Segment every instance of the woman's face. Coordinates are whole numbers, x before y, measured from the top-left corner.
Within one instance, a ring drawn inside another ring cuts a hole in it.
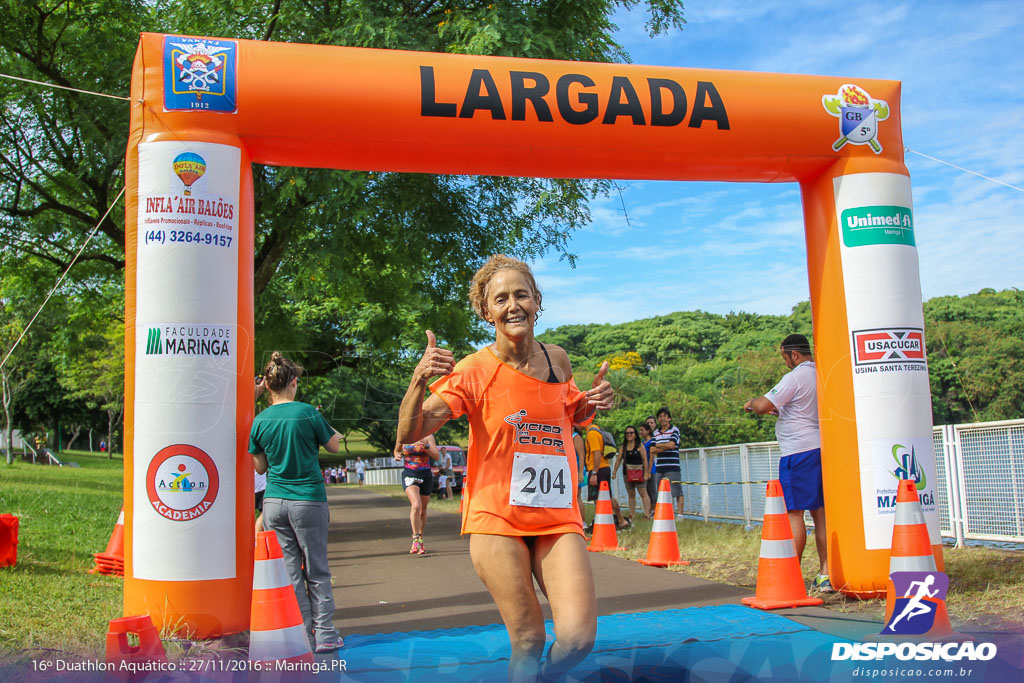
[[[637,439],[637,431],[632,427],[626,429],[624,433],[626,440],[629,441],[631,440],[634,441]]]
[[[525,274],[512,269],[501,269],[494,274],[487,285],[485,319],[494,325],[497,334],[516,339],[532,334],[537,311],[539,307],[534,290]]]
[[[650,431],[646,424],[642,424],[637,427],[640,440],[641,439],[646,440],[650,435]]]

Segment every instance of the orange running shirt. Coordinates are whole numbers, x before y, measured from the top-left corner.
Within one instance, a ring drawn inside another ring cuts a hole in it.
[[[577,460],[572,440],[571,417],[584,394],[573,382],[549,383],[526,375],[501,362],[488,347],[461,360],[450,374],[434,382],[430,388],[450,407],[453,419],[466,414],[471,424],[467,466],[468,498],[463,508],[462,534],[479,533],[515,536],[527,536],[583,532],[577,503]]]

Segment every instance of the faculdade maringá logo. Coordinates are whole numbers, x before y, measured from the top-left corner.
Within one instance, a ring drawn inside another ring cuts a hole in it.
[[[161,339],[161,332],[159,328],[155,327],[149,329],[148,334],[146,354],[149,355],[159,355],[163,354],[163,347]]]

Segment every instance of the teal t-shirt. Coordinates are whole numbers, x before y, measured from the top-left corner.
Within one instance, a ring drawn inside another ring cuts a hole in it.
[[[265,453],[268,461],[267,484],[264,498],[277,498],[295,500],[309,500],[326,502],[326,492],[318,459],[319,447],[330,440],[334,431],[316,409],[305,403],[292,401],[268,407],[255,417],[250,433],[249,452],[253,454]]]

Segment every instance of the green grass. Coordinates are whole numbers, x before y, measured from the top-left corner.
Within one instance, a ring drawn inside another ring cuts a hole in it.
[[[944,551],[945,572],[951,578],[947,606],[952,621],[963,628],[1024,630],[1024,552],[981,547],[956,548],[946,547]],[[711,580],[749,588],[752,596],[756,586],[758,561],[760,549],[760,527],[747,532],[741,524],[709,523],[687,519],[676,522],[681,558],[690,561],[690,565],[668,568]],[[822,596],[826,607],[880,621],[884,618],[885,599],[860,600],[837,593]],[[631,529],[618,532],[619,544],[626,550],[610,553],[633,560],[645,557],[652,523],[638,514]],[[802,558],[801,571],[808,586],[819,570],[813,538],[809,537]],[[587,508],[587,516],[592,518],[594,508]]]
[[[0,662],[36,658],[50,649],[101,659],[109,620],[121,615],[122,579],[87,572],[94,565],[92,554],[104,550],[122,503],[122,458],[74,451],[63,454],[62,459],[79,463],[78,469],[26,464],[0,465],[0,513],[14,513],[20,518],[17,566],[0,569]],[[986,548],[973,548],[945,550],[946,571],[952,580],[947,604],[954,623],[963,626],[1024,629],[1024,553]],[[745,531],[741,525],[682,520],[677,523],[681,554],[691,565],[669,569],[755,590],[760,530]],[[632,529],[619,533],[619,542],[627,549],[614,554],[632,560],[645,555],[652,522],[637,518]],[[881,620],[885,601],[860,601],[837,594],[826,597],[826,607]],[[808,543],[801,567],[808,582],[818,569],[812,541]],[[459,499],[430,501],[430,511],[458,513]],[[367,487],[402,500],[406,496],[399,485]]]
[[[109,620],[121,616],[122,578],[87,573],[94,566],[93,553],[104,551],[118,517],[123,494],[122,459],[117,453],[112,460],[104,454],[70,451],[60,455],[65,462],[77,462],[81,467],[57,467],[18,462],[11,466],[0,465],[0,512],[19,516],[18,564],[0,570],[0,657],[7,660],[30,656],[33,648],[50,648],[77,654],[102,657],[103,643]]]
[[[361,457],[365,460],[369,458],[389,456],[391,454],[383,451],[367,442],[365,435],[358,433],[352,433],[342,445],[338,454],[333,454],[321,449],[319,459],[321,468],[328,466],[344,466],[347,460],[354,461],[356,457]],[[346,444],[348,449],[346,453]]]

